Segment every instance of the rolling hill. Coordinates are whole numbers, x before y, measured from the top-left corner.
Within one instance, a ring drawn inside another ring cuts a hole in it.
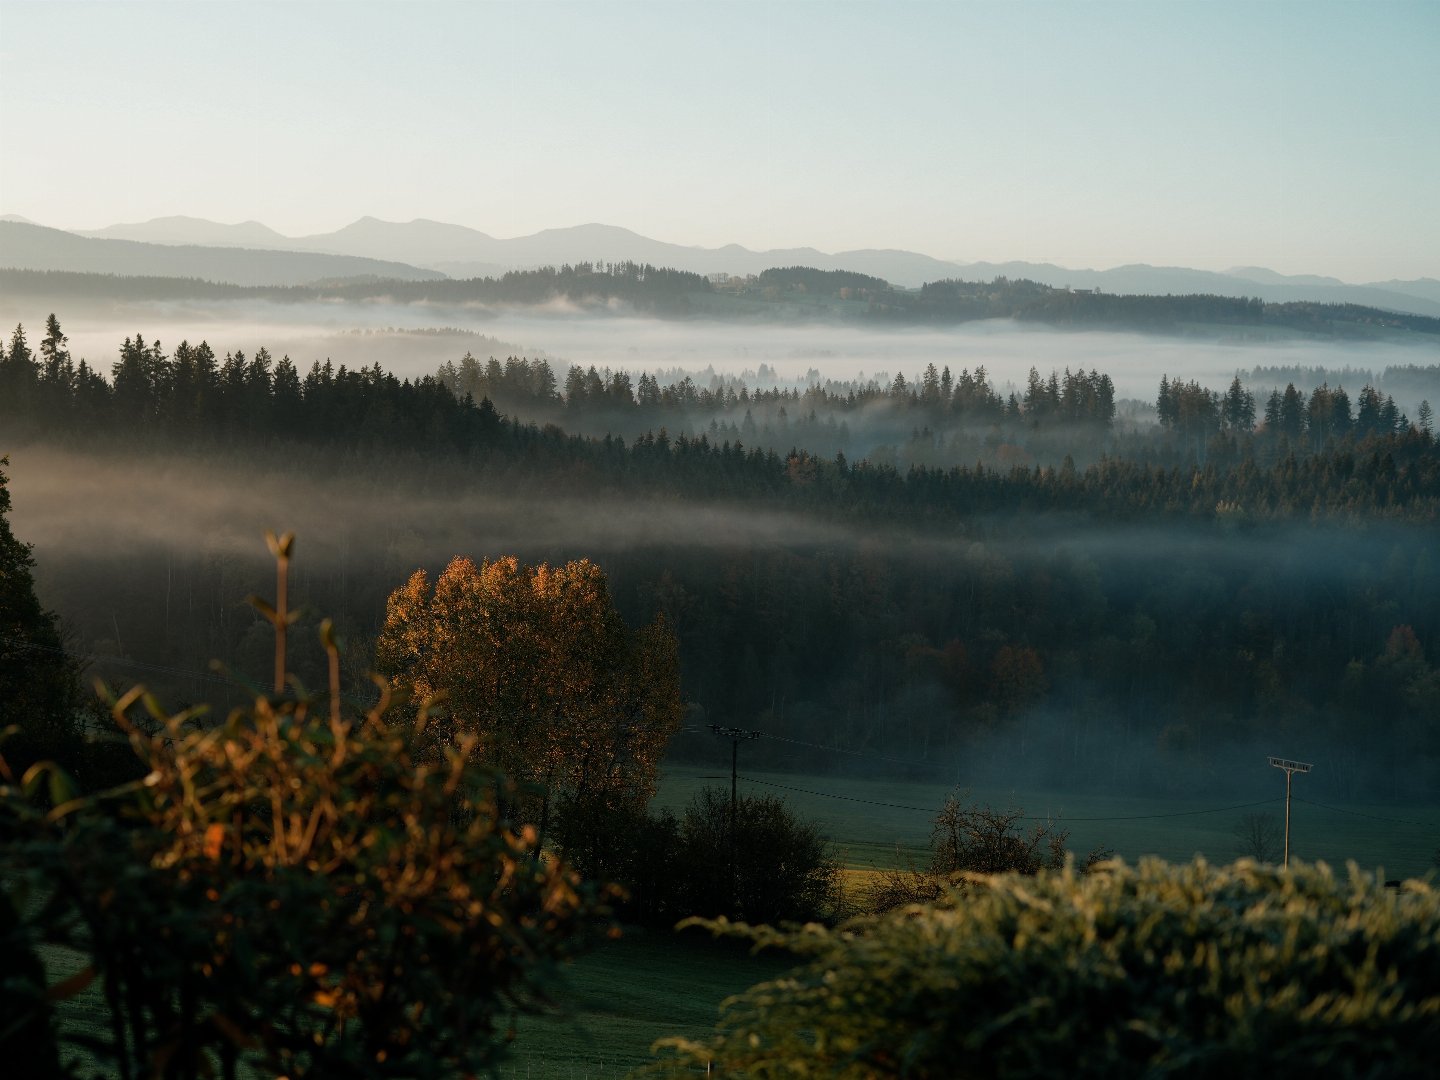
[[[309,252],[143,242],[131,239],[99,239],[17,221],[0,221],[0,267],[28,270],[56,270],[89,273],[198,279],[247,286],[280,286],[358,278],[420,281],[444,278],[442,273],[391,261],[347,255]]]

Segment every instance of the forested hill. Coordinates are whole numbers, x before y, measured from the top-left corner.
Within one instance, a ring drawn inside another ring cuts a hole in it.
[[[1108,377],[1098,372],[1032,377],[1024,397],[1001,401],[983,377],[928,371],[915,390],[900,379],[868,407],[897,411],[917,424],[916,442],[935,441],[932,426],[983,424],[986,461],[946,467],[912,455],[909,469],[817,451],[815,440],[836,426],[805,419],[795,426],[796,444],[784,452],[750,443],[719,428],[672,434],[662,426],[633,438],[568,434],[555,424],[503,418],[487,395],[508,385],[506,369],[495,364],[498,382],[474,364],[478,397],[449,371],[412,382],[375,367],[355,371],[316,363],[303,375],[286,356],[276,362],[265,349],[219,357],[205,344],[182,343],[171,356],[139,337],[125,340],[109,379],[71,356],[53,315],[37,350],[18,327],[0,358],[0,421],[6,434],[73,442],[184,447],[188,453],[256,447],[279,440],[349,451],[417,454],[481,464],[496,484],[526,487],[540,480],[551,491],[611,491],[703,499],[774,500],[832,515],[944,524],[974,519],[976,515],[1052,510],[1125,518],[1139,513],[1210,519],[1383,517],[1432,524],[1440,519],[1440,460],[1430,412],[1414,424],[1367,386],[1354,415],[1345,393],[1320,387],[1307,397],[1292,386],[1267,402],[1258,428],[1256,404],[1236,379],[1224,395],[1194,383],[1161,379],[1156,428],[1120,441],[1112,433],[1113,397]],[[514,379],[550,376],[546,399],[582,428],[589,417],[612,418],[625,400],[633,421],[686,415],[687,401],[645,376],[638,396],[620,379],[591,397],[581,376],[562,400],[544,362],[511,361]],[[753,407],[838,408],[867,404],[852,391],[842,399],[816,386],[802,398],[797,391],[764,391],[747,399]],[[720,392],[722,408],[744,407],[732,390]],[[1056,464],[1039,465],[1030,450],[1051,454]],[[1094,459],[1077,468],[1076,454]]]
[[[36,298],[53,307],[70,307],[75,301],[248,300],[277,303],[378,301],[436,305],[540,306],[560,302],[596,313],[635,312],[666,318],[776,321],[844,321],[890,325],[951,324],[990,319],[1007,319],[1064,327],[1125,329],[1164,333],[1220,333],[1259,337],[1299,334],[1351,339],[1440,337],[1440,319],[1353,305],[1306,302],[1275,303],[1210,295],[1119,295],[1051,287],[1030,281],[999,278],[989,282],[936,281],[915,290],[899,289],[878,278],[856,273],[795,267],[771,269],[757,276],[712,281],[694,273],[634,263],[581,264],[509,272],[499,277],[426,281],[364,280],[281,287],[232,285],[186,278],[127,277],[98,274],[0,269],[0,289],[10,296]]]
[[[1283,394],[1274,408],[1224,395],[1203,465],[1193,456],[1192,422],[1212,423],[1217,393],[1167,379],[1160,425],[1088,466],[895,466],[658,430],[633,438],[579,436],[511,417],[434,377],[405,382],[378,368],[297,370],[288,361],[127,341],[110,380],[67,360],[61,334],[46,332],[35,351],[12,335],[0,377],[0,430],[46,553],[46,578],[78,627],[79,648],[178,682],[188,694],[211,656],[237,658],[236,670],[264,670],[269,627],[236,607],[235,595],[263,591],[271,566],[248,563],[205,538],[255,530],[258,503],[305,537],[307,569],[294,601],[372,634],[390,593],[415,568],[463,552],[552,560],[589,556],[605,565],[627,618],[643,623],[661,609],[680,637],[683,684],[697,723],[743,724],[813,745],[847,749],[955,761],[1016,783],[1228,791],[1236,773],[1223,766],[1237,744],[1284,745],[1318,764],[1316,796],[1431,796],[1440,768],[1434,713],[1440,700],[1440,578],[1434,565],[1440,506],[1440,454],[1433,435],[1364,395],[1354,416],[1329,392]],[[1003,438],[1045,436],[1069,444],[1107,438],[1102,375],[1041,380],[997,426]],[[915,418],[996,409],[981,387],[955,380],[932,401],[924,378],[918,394],[887,399]],[[746,761],[784,766],[792,744],[767,739]],[[564,404],[579,421],[605,406],[585,395]],[[1094,414],[1068,415],[1087,388],[1098,388]],[[89,528],[104,539],[92,549],[59,541]]]

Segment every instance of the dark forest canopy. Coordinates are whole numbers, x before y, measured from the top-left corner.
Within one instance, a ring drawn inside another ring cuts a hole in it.
[[[1226,332],[1303,334],[1348,339],[1440,335],[1440,319],[1348,304],[1305,302],[1269,303],[1260,300],[1206,295],[1112,295],[1093,290],[1072,290],[1001,277],[989,282],[936,281],[915,290],[898,289],[868,275],[795,267],[769,270],[757,276],[712,281],[698,274],[631,262],[578,264],[508,272],[498,277],[427,281],[344,280],[291,287],[244,287],[197,280],[0,269],[0,286],[8,295],[42,297],[48,301],[249,300],[283,303],[330,301],[532,306],[562,301],[603,313],[620,304],[627,310],[666,318],[847,320],[887,324],[952,324],[985,319],[1007,319],[1068,327],[1129,329],[1163,333]]]

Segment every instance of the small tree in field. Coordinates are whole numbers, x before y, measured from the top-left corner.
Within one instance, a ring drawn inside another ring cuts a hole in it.
[[[288,677],[285,660],[287,538],[272,541],[280,568],[277,604],[257,604],[277,629],[275,686],[294,690],[261,695],[217,725],[205,724],[201,708],[169,716],[138,688],[113,703],[113,714],[142,764],[145,779],[96,797],[77,798],[62,771],[38,764],[18,778],[0,761],[0,908],[23,913],[22,931],[0,939],[0,951],[32,956],[41,944],[80,950],[89,960],[78,976],[54,988],[6,982],[5,1031],[45,1032],[47,1001],[99,985],[108,1029],[88,1045],[121,1080],[250,1075],[375,1078],[468,1076],[494,1066],[511,1038],[509,1015],[544,1000],[557,961],[580,947],[599,907],[563,866],[532,860],[533,830],[511,827],[499,808],[515,799],[505,778],[476,762],[469,736],[437,755],[413,753],[437,706],[422,702],[413,724],[391,720],[398,699],[386,692],[377,707],[359,714],[341,702],[338,651],[327,621],[321,630],[331,675],[328,695],[309,695]]]
[[[1274,863],[1280,859],[1283,840],[1280,823],[1272,813],[1246,813],[1232,829],[1239,855],[1267,863]]]
[[[868,907],[880,913],[906,904],[935,902],[949,890],[965,888],[968,875],[1013,872],[1031,876],[1044,869],[1058,869],[1066,865],[1068,832],[1053,821],[1037,822],[1027,830],[1023,824],[1028,820],[1022,808],[999,810],[986,805],[971,804],[951,794],[934,821],[931,839],[931,855],[929,867],[883,870],[869,888]],[[1109,850],[1095,849],[1084,859],[1083,867],[1088,869],[1111,856]]]

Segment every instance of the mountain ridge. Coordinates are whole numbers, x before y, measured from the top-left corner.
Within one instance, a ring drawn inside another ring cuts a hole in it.
[[[439,272],[390,261],[326,253],[220,246],[161,244],[114,238],[93,238],[44,226],[13,221],[0,221],[0,266],[23,270],[53,270],[133,276],[150,276],[197,279],[239,285],[299,285],[338,279],[365,278],[419,281],[444,278]]]
[[[1440,281],[1429,278],[1356,284],[1318,275],[1285,275],[1263,267],[1241,266],[1222,272],[1139,263],[1098,270],[1028,262],[960,262],[895,248],[866,248],[827,253],[812,247],[753,250],[734,243],[715,248],[658,241],[623,227],[596,222],[546,229],[519,237],[502,238],[465,226],[422,218],[396,223],[367,215],[334,231],[289,238],[256,221],[225,225],[198,218],[175,216],[73,233],[98,239],[124,239],[160,245],[205,241],[204,247],[255,248],[255,239],[270,239],[270,249],[381,260],[454,277],[496,276],[509,270],[587,261],[633,261],[703,273],[745,276],[778,266],[805,265],[824,270],[848,270],[869,274],[908,289],[942,279],[990,280],[995,277],[1026,278],[1054,287],[1152,295],[1195,293],[1254,297],[1273,302],[1300,300],[1357,304],[1429,316],[1440,315]]]

